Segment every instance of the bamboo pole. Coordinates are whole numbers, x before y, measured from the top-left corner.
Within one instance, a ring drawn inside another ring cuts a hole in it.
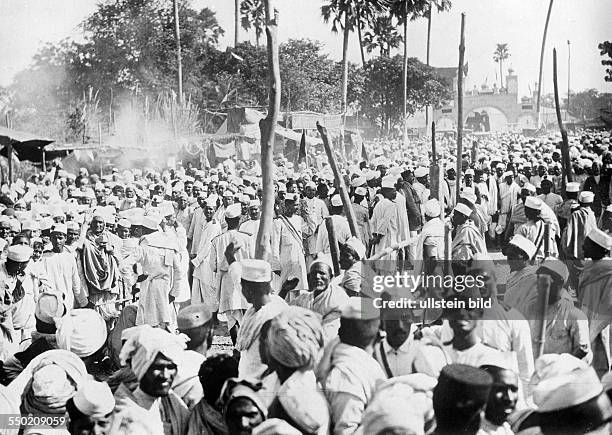
[[[457,130],[457,154],[456,156],[457,160],[456,181],[457,179],[456,188],[456,197],[459,198],[461,189],[462,161],[463,148],[462,144],[463,134],[463,74],[464,64],[465,42],[464,34],[465,32],[465,13],[461,13],[461,28],[460,35],[459,56],[458,75],[457,88],[458,96],[457,100],[458,104],[457,111],[458,115]]]
[[[543,354],[546,335],[547,312],[551,281],[550,276],[546,275],[538,275],[537,279],[538,293],[538,311],[541,317],[537,323],[537,330],[535,335],[537,338],[536,347],[534,355],[534,359],[536,359]]]
[[[562,185],[564,192],[565,190],[566,176],[568,182],[572,182],[573,178],[570,161],[569,150],[569,146],[567,132],[564,127],[562,122],[559,98],[557,71],[557,56],[556,49],[553,49],[553,73],[554,95],[557,119],[562,138],[561,149],[563,170]]]
[[[10,187],[12,183],[13,168],[12,161],[13,148],[12,139],[9,138],[8,144],[7,147],[7,157],[8,179],[8,186]],[[10,118],[8,113],[6,113],[6,124],[7,128],[10,128]]]
[[[548,258],[550,254],[550,224],[546,223],[544,225],[544,236],[543,234],[544,240],[544,258]]]
[[[402,98],[403,120],[402,126],[403,132],[403,146],[407,147],[408,143],[407,126],[407,80],[408,58],[408,50],[407,46],[408,34],[408,13],[409,1],[405,0],[404,9],[404,13],[403,20],[404,18],[403,29],[404,36],[403,53],[402,84]]]
[[[340,195],[342,200],[344,209],[352,236],[359,237],[359,235],[356,218],[344,180],[341,174],[332,149],[327,132],[327,129],[318,122],[317,123],[317,128],[322,139],[323,143],[338,189]]]
[[[339,249],[332,217],[330,216],[325,219],[325,225],[327,230],[333,267],[334,276],[340,276],[339,253]]]
[[[432,136],[432,154],[430,170],[430,195],[432,199],[441,199],[441,179],[440,175],[441,171],[438,163],[436,150],[435,129],[435,122],[432,122],[432,128],[431,126]]]
[[[540,109],[541,91],[542,85],[543,63],[545,48],[547,32],[554,0],[550,0],[542,39],[540,58],[539,67],[539,73],[537,86],[536,111],[537,119],[537,123],[536,128],[539,129],[541,121],[540,113]]]
[[[261,120],[259,124],[261,136],[261,150],[262,184],[263,193],[262,198],[262,212],[261,221],[256,240],[255,258],[266,259],[271,255],[271,234],[273,229],[274,197],[273,174],[274,176],[273,152],[276,126],[280,110],[281,94],[281,84],[277,35],[278,23],[278,12],[272,8],[272,0],[263,0],[266,14],[266,29],[269,89],[269,98],[268,113],[265,119]]]

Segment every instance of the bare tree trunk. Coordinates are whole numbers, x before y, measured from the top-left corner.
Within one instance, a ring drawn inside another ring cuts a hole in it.
[[[360,10],[358,7],[357,12],[357,28],[360,51],[361,58],[362,62],[362,66],[365,67],[366,62],[363,44],[362,33],[361,23],[360,16]]]
[[[503,88],[503,74],[502,61],[500,58],[500,89]]]
[[[554,96],[557,119],[560,131],[562,137],[561,150],[563,170],[562,173],[564,177],[562,178],[563,190],[565,190],[565,176],[567,177],[568,182],[573,182],[573,177],[570,159],[567,132],[563,125],[561,114],[561,106],[559,101],[559,97],[557,73],[557,56],[556,49],[553,49],[553,74]]]
[[[173,0],[174,11],[175,25],[175,37],[177,49],[177,68],[178,90],[178,99],[179,107],[182,107],[183,99],[183,91],[182,68],[182,58],[181,45],[180,32],[179,17],[178,0]]]
[[[273,157],[275,130],[280,109],[281,95],[280,91],[281,87],[279,61],[277,33],[278,19],[277,11],[272,9],[272,0],[263,0],[266,13],[266,28],[269,88],[269,103],[267,117],[260,121],[261,145],[262,185],[263,190],[261,223],[257,234],[255,256],[260,259],[269,259],[271,254],[271,236],[273,228],[274,197],[273,174],[274,170]]]
[[[240,0],[235,0],[235,14],[234,18],[235,22],[234,45],[235,48],[238,44],[239,40],[240,16]]]
[[[459,51],[458,80],[457,86],[458,88],[458,105],[457,110],[458,114],[457,131],[457,155],[456,196],[457,200],[460,197],[461,183],[460,183],[462,171],[462,153],[463,125],[463,85],[465,42],[464,36],[465,28],[465,13],[461,13],[461,27]]]
[[[344,32],[343,39],[342,75],[342,99],[341,108],[342,124],[340,132],[340,151],[346,156],[344,139],[344,127],[346,122],[347,100],[348,78],[348,47],[350,30],[349,25],[349,15],[345,14]]]
[[[408,32],[408,21],[407,4],[406,9],[404,15],[404,21],[403,25],[404,35],[404,43],[402,79],[402,111],[403,117],[402,128],[403,130],[402,135],[404,148],[408,145],[407,124],[407,86],[408,52],[407,44]]]
[[[547,31],[549,24],[551,13],[552,8],[554,0],[550,0],[549,6],[546,19],[542,40],[539,67],[539,72],[537,88],[536,106],[537,118],[537,124],[536,128],[540,128],[541,117],[540,116],[540,104],[542,83],[543,65],[545,50]]]
[[[432,8],[430,1],[430,6],[428,19],[427,34],[426,58],[426,63],[428,67],[430,64],[430,54],[431,32],[432,9]],[[426,122],[425,121],[426,130],[429,126],[429,106],[425,106],[425,114]]]

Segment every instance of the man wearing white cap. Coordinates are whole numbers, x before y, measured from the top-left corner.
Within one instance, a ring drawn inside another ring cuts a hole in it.
[[[331,197],[329,210],[330,214],[329,218],[332,222],[335,231],[336,239],[339,244],[344,243],[352,236],[347,218],[344,215],[343,203],[339,194],[336,194]],[[326,222],[322,221],[317,230],[315,253],[322,253],[329,254],[330,252],[329,238],[327,229]]]
[[[192,259],[197,255],[200,244],[203,229],[208,221],[205,216],[204,213],[207,206],[211,206],[214,208],[213,213],[216,208],[216,201],[208,201],[203,194],[197,197],[197,202],[198,206],[193,210],[189,228],[187,229],[188,249]]]
[[[193,304],[202,303],[213,313],[218,311],[219,301],[217,293],[217,289],[214,284],[215,280],[214,274],[210,264],[210,257],[213,239],[222,234],[221,225],[213,218],[216,205],[216,201],[207,199],[203,204],[203,215],[204,219],[203,226],[199,235],[200,243],[195,252],[198,253],[192,258],[191,262],[194,267],[193,274],[193,282],[191,292],[191,301]]]
[[[485,240],[483,235],[470,218],[472,211],[470,207],[463,203],[458,203],[454,209],[452,220],[455,235],[452,242],[451,251],[451,258],[464,264],[473,258],[476,253],[487,254],[487,249]],[[452,265],[460,267],[459,263]]]
[[[272,273],[270,264],[264,260],[252,259],[243,259],[239,261],[230,253],[227,260],[231,262],[229,274],[236,277],[240,284],[242,295],[250,305],[244,316],[240,318],[240,326],[235,343],[236,350],[241,353],[238,369],[240,378],[261,378],[268,367],[262,362],[259,347],[259,338],[264,324],[269,320],[275,317],[288,306],[286,302],[278,296],[271,294],[271,287]]]
[[[514,235],[502,252],[507,258],[510,271],[506,284],[506,291],[504,294],[504,303],[511,307],[515,308],[525,316],[527,308],[537,300],[537,276],[536,274],[537,266],[530,264],[536,253],[536,246],[528,239],[519,235]]]
[[[261,221],[261,201],[258,199],[250,199],[248,206],[248,212],[249,220],[245,221],[240,225],[239,230],[246,233],[251,234],[252,238],[253,246],[255,246],[255,240],[257,236],[259,230],[259,226]]]
[[[111,415],[115,406],[115,399],[107,383],[90,380],[84,382],[76,392],[74,396],[67,401],[66,408],[69,417],[68,424],[68,430],[71,434],[97,434],[104,433],[110,425]]]
[[[63,295],[64,299],[64,303],[69,310],[75,307],[82,307],[89,304],[84,284],[79,277],[75,256],[64,249],[67,231],[66,224],[56,224],[52,229],[51,236],[51,240],[53,247],[53,251],[44,254],[41,263],[41,271],[47,279],[50,286],[54,291]]]
[[[316,186],[314,182],[310,181],[304,186],[304,195],[305,197],[300,205],[300,213],[306,224],[303,232],[305,239],[304,246],[307,256],[314,256],[316,253],[315,245],[316,243],[316,236],[315,234],[317,229],[325,217],[329,216],[329,211],[324,201],[316,196]]]
[[[329,403],[333,430],[333,434],[352,434],[358,429],[364,412],[374,396],[376,390],[386,377],[379,364],[372,356],[372,347],[378,334],[380,323],[380,311],[374,307],[371,299],[364,299],[357,297],[352,297],[342,311],[337,339],[328,343],[325,348],[324,355],[316,369],[315,373]]]
[[[162,218],[158,215],[145,215],[143,219],[143,236],[138,247],[131,256],[125,259],[122,268],[131,268],[136,262],[142,266],[142,274],[147,277],[141,284],[141,290],[136,319],[136,325],[147,324],[156,327],[171,329],[176,323],[176,312],[173,303],[180,290],[181,281],[183,277],[180,269],[180,257],[178,243],[161,232],[160,224]]]
[[[520,193],[520,189],[519,185],[513,182],[514,176],[511,171],[503,172],[499,186],[499,204],[500,208],[499,213],[499,217],[496,230],[498,234],[502,234],[506,228],[508,224],[509,215],[512,209],[512,207],[518,200]]]
[[[612,286],[612,260],[609,256],[612,249],[612,236],[595,227],[588,234],[583,246],[584,256],[592,260],[586,263],[584,269],[580,275],[577,293],[581,297],[580,303],[582,310],[588,317],[591,341],[594,357],[592,364],[600,377],[608,372],[612,363],[610,347],[610,325],[612,321],[612,300],[610,293]]]
[[[240,204],[230,204],[225,211],[225,220],[228,230],[220,235],[212,239],[209,260],[211,269],[215,275],[215,288],[219,297],[219,313],[227,315],[227,326],[231,336],[235,339],[237,331],[242,319],[244,312],[248,307],[246,300],[242,296],[239,282],[227,273],[230,266],[225,252],[230,250],[237,261],[254,257],[254,248],[251,244],[251,238],[249,234],[238,231],[242,210]]]
[[[365,197],[367,193],[367,189],[362,186],[355,188],[352,205],[357,223],[360,238],[364,246],[368,246],[371,237],[370,226],[370,216]]]
[[[444,223],[440,217],[441,209],[441,205],[437,199],[429,199],[424,206],[425,223],[418,237],[415,248],[415,253],[414,274],[418,275],[422,272],[429,274],[433,272],[432,267],[436,266],[435,261],[444,258]],[[431,267],[425,267],[425,260],[426,264]]]
[[[430,192],[428,188],[428,182],[429,170],[424,167],[419,167],[415,169],[414,174],[415,180],[412,186],[418,195],[420,204],[425,204],[429,200]]]
[[[280,276],[279,282],[281,286],[289,279],[298,279],[297,285],[301,288],[306,286],[306,273],[305,252],[303,246],[303,235],[302,230],[306,225],[302,217],[295,214],[298,200],[297,194],[293,193],[288,193],[285,198],[285,206],[282,214],[275,219],[272,237],[272,267],[275,273]]]
[[[375,205],[372,216],[371,223],[373,253],[377,254],[383,251],[388,247],[400,242],[400,221],[399,210],[395,202],[397,195],[395,185],[397,181],[397,177],[393,175],[386,175],[381,182],[381,191],[382,199]],[[397,251],[394,250],[383,258],[386,260],[397,260]]]
[[[555,236],[556,232],[554,227],[550,226],[548,240],[546,240],[545,233],[545,224],[541,217],[541,211],[544,205],[541,199],[533,196],[528,196],[525,201],[525,214],[527,221],[519,226],[514,234],[523,236],[532,242],[536,247],[536,253],[535,257],[536,261],[540,261],[549,256],[557,257],[558,253]]]

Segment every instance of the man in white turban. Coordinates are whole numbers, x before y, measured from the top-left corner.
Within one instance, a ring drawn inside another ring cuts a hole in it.
[[[121,384],[115,393],[115,398],[117,402],[116,413],[118,418],[126,408],[140,407],[153,426],[162,429],[165,435],[179,435],[184,433],[189,413],[187,406],[171,389],[172,384],[177,373],[177,363],[180,359],[185,348],[185,343],[183,338],[159,328],[154,328],[149,325],[142,325],[126,329],[123,334],[125,341],[120,354],[120,360],[123,365],[129,365],[139,381],[137,389],[131,392],[125,384]]]

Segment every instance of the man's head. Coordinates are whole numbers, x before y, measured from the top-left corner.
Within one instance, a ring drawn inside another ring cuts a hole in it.
[[[322,261],[315,261],[311,264],[307,278],[308,282],[309,291],[314,292],[321,292],[325,291],[328,287],[330,283],[333,276],[332,268],[326,263]]]
[[[177,367],[176,363],[165,356],[160,352],[158,352],[153,361],[142,378],[140,379],[139,384],[142,391],[153,397],[163,397],[168,395],[177,372]]]
[[[297,209],[297,195],[294,193],[288,193],[285,197],[284,205],[285,205],[284,213],[288,216],[292,216],[296,213]]]
[[[76,392],[74,396],[67,401],[66,408],[69,417],[68,428],[70,434],[87,435],[98,435],[108,433],[111,423],[111,417],[115,404],[115,400],[111,391],[107,383],[97,382],[93,380],[89,380],[84,382]]]
[[[68,245],[72,245],[74,243],[79,239],[80,235],[80,228],[79,224],[73,221],[71,221],[66,225],[67,229],[66,238],[66,242]]]
[[[220,410],[218,403],[221,394],[222,388],[228,378],[234,378],[238,376],[238,362],[231,355],[223,354],[218,354],[205,359],[201,366],[198,375],[204,394],[204,400],[215,409]]]
[[[535,274],[548,276],[550,281],[550,287],[549,304],[554,304],[560,299],[563,289],[569,277],[569,271],[566,265],[562,261],[555,259],[546,259],[540,266]]]
[[[472,211],[468,205],[462,203],[458,203],[455,207],[452,218],[452,223],[455,228],[459,227],[459,226],[464,224],[469,218],[472,212]]]
[[[518,377],[516,373],[509,369],[493,365],[484,365],[479,368],[490,374],[493,379],[493,384],[490,391],[485,413],[487,420],[496,425],[501,426],[515,410],[519,395],[518,390]]]
[[[390,346],[397,349],[406,342],[409,336],[414,319],[412,311],[408,309],[403,310],[389,310],[393,313],[383,313],[383,326],[386,333],[386,339]]]
[[[543,201],[536,197],[530,196],[525,199],[525,215],[528,220],[532,221],[536,221],[540,219],[542,207],[543,207]]]
[[[252,304],[261,303],[261,299],[270,294],[271,289],[270,284],[272,277],[271,265],[265,260],[250,259],[248,260],[242,260],[241,265],[242,273],[241,278],[242,288],[242,292],[247,302]]]
[[[90,224],[90,229],[92,233],[98,235],[102,234],[105,230],[106,229],[105,224],[105,220],[103,216],[99,215],[94,215]]]
[[[488,400],[493,381],[491,376],[486,372],[475,367],[461,364],[451,364],[444,367],[441,372],[433,392],[433,406],[438,428],[444,433],[476,434],[480,428],[483,412]]]
[[[248,213],[250,219],[253,220],[259,220],[261,216],[260,201],[258,200],[250,200],[249,204]]]
[[[480,294],[475,294],[478,292],[467,290],[450,296],[445,299],[447,308],[444,308],[443,317],[448,320],[449,325],[453,332],[455,338],[464,338],[475,333],[483,314],[482,309],[478,308],[470,308],[469,301],[480,297]]]
[[[261,384],[254,384],[249,381],[232,378],[227,380],[222,392],[224,407],[223,415],[230,435],[244,435],[252,433],[253,429],[265,420],[267,408],[262,403],[256,392],[261,388]]]
[[[547,195],[551,192],[553,185],[552,181],[548,180],[549,179],[545,179],[541,181],[541,190],[542,194]]]
[[[214,322],[213,315],[207,308],[205,304],[193,304],[180,310],[177,317],[177,324],[179,332],[185,334],[189,339],[187,346],[187,350],[196,350],[205,355],[207,350],[212,343]]]
[[[338,336],[341,342],[353,346],[365,349],[372,345],[378,336],[380,325],[380,311],[374,307],[371,299],[356,297],[351,297],[348,304],[343,308],[340,321],[340,327],[338,331]]]
[[[8,274],[12,276],[16,276],[23,275],[28,264],[32,256],[33,252],[32,248],[27,245],[13,245],[8,248],[7,259],[5,264]]]
[[[65,224],[57,224],[52,227],[51,234],[51,242],[53,246],[53,251],[57,253],[63,252],[66,241],[67,235],[67,229]]]
[[[503,254],[507,257],[511,272],[512,271],[521,270],[526,266],[536,253],[536,247],[533,242],[521,235],[515,235],[510,241],[508,245],[502,250]]]
[[[612,249],[612,237],[607,233],[597,228],[593,228],[587,235],[583,244],[583,252],[585,258],[590,258],[594,260],[600,260],[608,255]]]
[[[312,199],[316,194],[316,186],[314,182],[307,182],[304,189],[304,194],[307,198]]]

